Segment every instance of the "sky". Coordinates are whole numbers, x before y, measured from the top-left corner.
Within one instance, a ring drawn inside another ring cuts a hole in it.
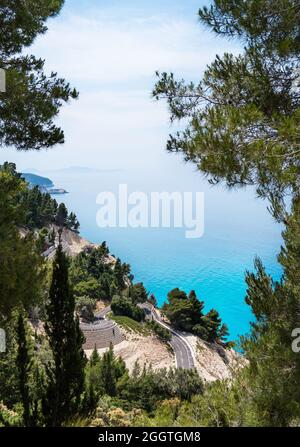
[[[7,160],[16,163],[19,172],[37,172],[52,179],[57,187],[65,187],[71,193],[61,197],[69,208],[78,214],[83,235],[94,242],[106,239],[111,247],[123,260],[132,264],[137,279],[143,281],[150,290],[158,291],[162,300],[163,287],[169,290],[174,282],[181,287],[194,287],[226,317],[225,321],[241,333],[247,329],[249,318],[244,319],[239,312],[244,299],[244,267],[252,268],[254,254],[260,254],[274,273],[279,272],[274,255],[277,251],[280,229],[276,228],[262,201],[255,200],[253,189],[247,194],[208,186],[206,180],[201,182],[199,173],[194,165],[186,166],[181,154],[169,154],[165,149],[168,136],[175,129],[170,123],[166,103],[155,101],[151,96],[157,70],[172,72],[179,78],[196,81],[200,80],[205,67],[214,60],[216,55],[228,52],[237,54],[240,50],[238,43],[215,36],[199,22],[197,11],[210,0],[67,0],[60,16],[48,21],[48,32],[37,39],[28,52],[46,60],[46,72],[55,71],[79,91],[79,99],[64,106],[56,122],[65,130],[65,144],[47,150],[24,152],[18,152],[11,148],[0,148],[0,164]],[[186,240],[170,231],[163,233],[130,233],[112,232],[102,235],[95,223],[96,206],[95,201],[97,193],[106,188],[113,191],[117,184],[126,182],[133,191],[181,191],[206,191],[205,237],[201,240]],[[93,174],[83,169],[84,175],[78,175],[79,170],[63,170],[78,166],[109,171]],[[109,170],[118,170],[114,176]]]
[[[125,169],[134,167],[138,169],[146,164],[150,169],[158,165],[179,164],[178,158],[174,161],[165,150],[166,140],[172,130],[166,104],[152,100],[151,91],[155,82],[155,71],[173,71],[178,77],[198,81],[207,64],[213,61],[216,54],[222,54],[227,51],[238,52],[237,44],[216,37],[198,22],[197,10],[208,1],[195,0],[67,0],[60,16],[48,21],[48,32],[43,36],[39,36],[28,52],[45,59],[47,72],[54,71],[68,80],[80,93],[79,99],[63,107],[56,122],[64,128],[66,143],[45,151],[17,152],[12,148],[0,150],[0,162],[7,160],[16,162],[18,170],[33,169],[40,171],[75,166],[84,166],[103,169]]]

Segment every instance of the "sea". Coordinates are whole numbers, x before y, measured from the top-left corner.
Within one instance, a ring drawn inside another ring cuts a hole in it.
[[[80,222],[80,231],[82,236],[95,243],[107,242],[110,252],[131,266],[135,282],[143,282],[149,293],[154,294],[160,306],[165,302],[169,291],[177,287],[187,292],[195,290],[199,298],[204,301],[206,310],[213,308],[218,310],[223,320],[229,327],[230,339],[238,341],[240,335],[248,334],[253,316],[249,307],[245,302],[246,290],[245,271],[253,271],[253,262],[256,256],[261,258],[268,272],[277,281],[282,273],[277,258],[282,243],[281,226],[276,223],[268,211],[268,203],[256,197],[254,188],[230,190],[224,185],[212,186],[192,166],[184,166],[178,171],[173,173],[166,170],[145,169],[141,172],[119,169],[114,170],[104,169],[80,168],[76,167],[53,171],[45,171],[41,173],[51,179],[56,187],[66,189],[68,194],[54,196],[58,202],[64,202],[70,211],[75,212]],[[149,198],[152,192],[190,192],[195,198],[197,192],[203,193],[204,201],[204,232],[201,238],[186,238],[186,228],[150,228],[112,227],[100,228],[97,223],[97,213],[100,208],[97,199],[99,193],[111,192],[118,202],[119,185],[126,185],[128,193],[141,192]]]

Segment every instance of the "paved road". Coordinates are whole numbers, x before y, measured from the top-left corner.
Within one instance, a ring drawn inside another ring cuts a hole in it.
[[[110,306],[108,306],[103,309],[95,314],[95,320],[92,322],[81,322],[80,326],[81,325],[82,329],[86,330],[91,329],[89,330],[94,330],[110,328],[113,326],[117,326],[115,322],[111,320],[107,320],[106,317],[107,313],[111,310]]]
[[[177,368],[189,369],[193,369],[195,367],[194,362],[191,351],[191,349],[185,340],[180,337],[176,332],[172,331],[172,337],[170,343],[172,347],[174,350],[176,358],[176,364]]]
[[[120,343],[125,339],[121,332],[117,324],[113,320],[105,319],[106,314],[110,311],[110,307],[106,307],[96,314],[96,320],[92,323],[85,323],[81,322],[80,326],[84,334],[86,339],[84,349],[94,349],[95,345],[99,349],[109,347],[112,342],[114,346]]]
[[[153,306],[145,302],[142,306],[147,314],[151,313],[153,320],[170,331],[172,335],[170,343],[175,353],[176,360],[176,364],[177,368],[190,369],[196,368],[195,367],[191,348],[187,341],[177,332],[172,329],[166,324],[162,321],[160,316]]]
[[[54,258],[56,253],[57,247],[55,244],[54,246],[52,246],[48,249],[42,253],[43,256],[49,260]],[[63,251],[66,251],[68,247],[68,244],[66,242],[62,242],[62,247]]]
[[[111,307],[109,306],[108,306],[104,308],[100,311],[95,314],[95,316],[97,319],[101,319],[105,318],[107,314],[111,311]]]
[[[51,247],[42,253],[42,254],[45,258],[49,258],[49,259],[53,257],[56,252],[56,247],[52,246]]]
[[[176,364],[177,368],[188,369],[192,369],[195,367],[192,353],[191,348],[186,340],[179,334],[162,321],[160,316],[153,306],[147,303],[140,305],[145,311],[147,315],[151,314],[153,319],[159,324],[167,329],[171,332],[172,336],[170,343],[174,351],[176,359]],[[103,320],[110,311],[111,309],[109,305],[95,315],[98,320]],[[97,321],[93,324],[97,326]]]

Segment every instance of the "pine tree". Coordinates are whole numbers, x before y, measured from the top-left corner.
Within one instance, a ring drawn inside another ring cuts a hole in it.
[[[228,330],[227,325],[223,324],[218,312],[214,309],[212,309],[202,318],[201,322],[206,332],[206,340],[210,342],[220,341],[224,339],[228,334]]]
[[[78,221],[75,213],[71,212],[68,217],[67,220],[67,227],[71,230],[75,231],[76,233],[78,230],[80,225]]]
[[[89,415],[93,413],[95,410],[97,406],[98,400],[99,398],[94,386],[92,383],[89,383],[84,393],[81,406],[81,413],[85,415]]]
[[[57,225],[61,227],[66,226],[67,222],[68,215],[68,211],[64,203],[61,203],[58,208],[55,220]]]
[[[149,298],[148,297],[148,302],[150,303],[155,307],[157,307],[157,301],[155,296],[153,295],[155,294],[151,294]]]
[[[203,314],[204,304],[204,302],[198,299],[194,290],[193,290],[189,293],[188,300],[191,305],[193,313],[192,316],[192,324],[194,325],[198,324],[199,320]]]
[[[17,173],[15,165],[10,163],[4,163],[0,168],[0,257],[1,261],[0,276],[0,288],[1,292],[0,305],[0,326],[2,319],[10,318],[11,312],[17,308],[24,306],[27,310],[30,305],[39,300],[44,277],[43,260],[38,251],[33,235],[30,234],[26,237],[21,237],[20,232],[20,227],[24,225],[26,209],[20,199],[26,187],[24,182]]]
[[[132,300],[132,301],[135,305],[138,303],[142,303],[146,302],[148,298],[148,294],[147,291],[144,286],[143,283],[137,283],[129,286],[129,296]]]
[[[32,44],[37,36],[46,32],[47,28],[45,23],[48,18],[53,17],[59,13],[63,4],[63,0],[41,0],[37,2],[30,0],[20,1],[2,1],[0,5],[0,65],[6,72],[6,92],[1,94],[0,129],[0,146],[13,146],[20,150],[25,150],[47,148],[64,142],[64,135],[63,130],[55,125],[54,121],[62,104],[68,102],[70,98],[77,98],[78,94],[65,80],[53,72],[48,76],[43,72],[45,61],[27,53],[26,47]]]
[[[270,202],[273,215],[279,220],[284,218],[285,203],[284,198],[286,194],[297,196],[299,189],[299,164],[300,160],[299,141],[300,108],[299,61],[300,52],[299,25],[300,21],[299,2],[295,0],[227,0],[213,0],[210,6],[201,8],[199,12],[200,21],[217,35],[230,39],[237,38],[245,49],[238,55],[229,54],[217,55],[215,59],[206,69],[201,80],[196,83],[177,80],[173,73],[158,73],[159,79],[153,92],[154,98],[167,100],[172,120],[182,120],[186,125],[185,129],[172,135],[168,141],[167,150],[175,152],[181,152],[186,160],[191,161],[214,184],[225,181],[229,187],[255,185],[259,197],[267,198]]]
[[[49,383],[44,404],[44,414],[48,425],[55,426],[59,426],[79,410],[80,398],[84,385],[84,371],[86,360],[82,346],[84,338],[79,326],[79,318],[74,316],[75,312],[75,304],[74,297],[70,288],[68,277],[68,262],[60,244],[59,244],[53,266],[53,270],[52,281],[49,294],[49,301],[46,308],[47,316],[45,327],[53,357],[53,365],[48,366]]]
[[[292,330],[299,327],[300,315],[299,280],[300,261],[300,198],[293,200],[291,213],[286,222],[286,228],[283,233],[284,245],[278,258],[283,267],[283,275],[281,281],[276,282],[267,273],[261,261],[256,258],[255,265],[256,273],[247,272],[246,279],[248,287],[246,301],[251,307],[256,319],[251,325],[251,333],[242,339],[242,346],[249,361],[249,380],[251,388],[251,393],[258,415],[261,419],[263,425],[280,426],[287,426],[300,417],[300,397],[299,384],[300,366],[299,353],[292,351]]]
[[[46,381],[45,370],[42,363],[40,362],[35,358],[35,362],[33,363],[32,372],[31,398],[31,426],[35,427],[43,424],[43,417],[42,413],[41,408],[43,401],[43,397],[45,394],[46,385]]]
[[[185,292],[177,288],[168,293],[168,303],[164,303],[163,309],[171,323],[176,327],[180,329],[188,331],[192,331],[194,326],[200,323],[202,315],[202,311],[204,306],[204,303],[198,299],[194,291],[190,292],[188,297]]]
[[[54,244],[55,243],[56,235],[55,229],[53,228],[50,233],[49,236],[49,242],[50,244]]]

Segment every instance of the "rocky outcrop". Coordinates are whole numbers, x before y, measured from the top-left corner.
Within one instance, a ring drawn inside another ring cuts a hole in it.
[[[98,248],[99,244],[92,243],[86,239],[82,237],[79,233],[72,231],[66,228],[63,228],[61,239],[63,250],[68,256],[73,257],[77,255],[81,252],[91,247]],[[55,253],[55,250],[58,244],[58,233],[59,229],[56,225],[52,225],[48,228],[50,233],[54,229],[57,235],[56,239],[55,244],[48,249],[45,253],[45,257],[52,258]],[[115,265],[116,259],[112,255],[108,254],[103,261],[105,263]]]
[[[160,340],[156,335],[152,333],[148,335],[127,330],[123,327],[119,327],[119,330],[122,335],[122,339],[117,338],[114,348],[115,354],[122,357],[131,372],[136,362],[142,367],[151,364],[154,369],[176,367],[175,354],[170,345]],[[208,343],[193,335],[180,332],[180,337],[184,338],[188,344],[192,352],[195,366],[201,378],[206,382],[211,382],[216,380],[231,379],[235,371],[240,368],[245,366],[247,363],[244,357],[232,349],[225,349],[222,345],[215,343]],[[99,332],[96,337],[96,333],[85,334],[88,339],[85,349],[89,356],[97,338],[97,351],[101,354],[105,351],[111,338],[111,333],[106,338]],[[105,321],[109,324],[109,319]]]
[[[119,328],[124,340],[114,346],[114,352],[116,356],[120,356],[125,362],[128,369],[132,371],[137,361],[142,369],[145,365],[149,366],[151,365],[153,369],[175,367],[175,358],[174,354],[167,344],[161,341],[154,335],[144,336],[144,335],[131,332],[124,330],[124,328]],[[107,349],[98,349],[99,354],[102,355]],[[91,355],[91,350],[86,351],[88,356]]]
[[[79,234],[66,228],[64,228],[62,232],[62,236],[61,237],[64,250],[68,256],[69,256],[73,257],[77,255],[88,247],[97,247],[98,245],[90,242]]]
[[[202,340],[200,338],[190,334],[182,334],[193,350],[195,365],[200,376],[204,381],[209,382],[217,380],[231,379],[235,371],[240,368],[244,367],[247,363],[246,359],[239,353],[232,349],[228,349],[217,343],[209,343]]]

